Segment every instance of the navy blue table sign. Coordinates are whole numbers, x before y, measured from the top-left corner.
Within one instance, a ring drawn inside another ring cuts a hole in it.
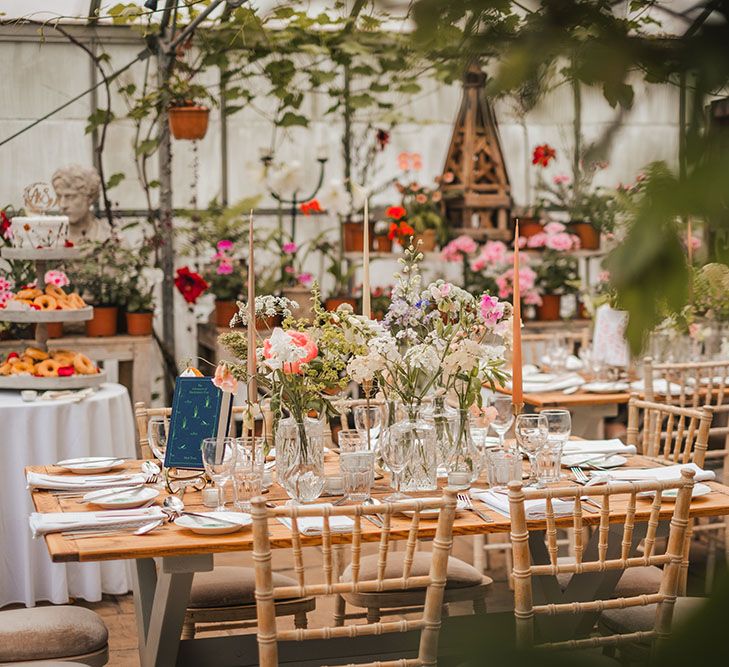
[[[225,392],[214,386],[211,377],[178,377],[176,381],[164,464],[165,468],[203,469],[201,446],[203,438],[227,436],[229,428],[233,395]]]

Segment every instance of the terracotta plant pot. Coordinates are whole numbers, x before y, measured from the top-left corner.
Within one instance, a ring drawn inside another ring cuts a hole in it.
[[[561,295],[553,294],[542,295],[542,304],[537,306],[536,307],[537,319],[541,321],[555,321],[560,319]]]
[[[576,235],[580,238],[581,245],[581,249],[588,250],[598,250],[600,247],[601,237],[600,233],[592,224],[584,222],[572,222],[568,227],[568,231]]]
[[[151,312],[136,312],[132,313],[128,312],[125,314],[126,320],[126,327],[128,335],[139,336],[148,336],[153,334],[153,320],[154,314]]]
[[[325,307],[327,311],[335,311],[339,305],[346,303],[350,304],[352,308],[356,310],[356,301],[353,299],[345,297],[330,297],[325,300]]]
[[[49,339],[56,338],[61,338],[63,335],[63,322],[52,322],[47,324],[47,333]]]
[[[172,107],[168,109],[169,128],[175,139],[188,140],[196,140],[201,139],[205,136],[207,131],[210,111],[207,107],[195,105],[181,107]]]
[[[374,250],[378,252],[391,252],[392,250],[393,241],[386,235],[378,235],[374,237],[373,242]]]
[[[256,330],[263,331],[272,331],[275,327],[279,326],[281,318],[278,316],[273,316],[271,317],[267,317],[257,318],[256,323]]]
[[[89,337],[107,337],[117,335],[117,326],[118,308],[115,306],[94,306],[93,319],[86,321],[86,335]]]
[[[215,303],[214,319],[216,327],[225,328],[229,328],[231,319],[239,311],[235,300],[216,300]]]
[[[528,217],[519,217],[519,234],[521,237],[528,238],[533,236],[543,231],[543,226],[540,220],[541,219]]]
[[[373,319],[380,321],[384,319],[385,315],[385,311],[377,310],[379,311],[374,311],[372,315]]]
[[[342,225],[342,229],[344,249],[345,252],[363,252],[364,247],[363,228],[363,224],[355,222],[344,222]]]
[[[437,242],[436,233],[434,229],[427,229],[421,234],[416,234],[414,237],[414,247],[422,252],[431,252],[435,251]],[[421,244],[417,243],[422,240]]]
[[[309,289],[305,287],[287,287],[282,290],[282,296],[295,302],[299,305],[298,309],[293,310],[293,314],[297,319],[301,318],[310,320],[313,316],[313,309],[311,301],[311,294]]]

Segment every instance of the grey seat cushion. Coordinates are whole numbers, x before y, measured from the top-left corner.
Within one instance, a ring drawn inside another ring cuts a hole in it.
[[[203,608],[237,606],[255,604],[255,573],[253,568],[232,566],[219,566],[208,572],[200,572],[195,574],[191,590],[189,608]],[[297,582],[293,579],[284,575],[274,572],[272,578],[274,587],[287,586],[296,586]]]
[[[659,590],[663,573],[661,569],[655,566],[629,568],[624,571],[616,587],[613,597],[630,597],[645,594],[657,593]],[[557,575],[558,584],[563,591],[566,588],[573,574],[571,573],[562,573]],[[561,563],[574,562],[573,557],[559,557],[557,562]]]
[[[657,605],[651,605],[609,610],[602,612],[599,619],[599,627],[603,634],[622,634],[631,632],[648,631],[654,628]],[[703,598],[689,597],[678,597],[675,604],[672,622],[673,627],[679,626],[694,614],[707,601]]]
[[[491,579],[484,576],[470,565],[454,557],[448,558],[446,589],[444,600],[483,597],[483,588],[492,583]],[[380,608],[421,605],[425,597],[425,588],[405,590],[392,590],[380,592],[371,592],[344,593],[342,596],[346,602],[359,607],[376,607]],[[400,578],[402,575],[405,552],[389,553],[386,563],[384,578]],[[377,579],[378,555],[374,554],[361,559],[359,580],[364,581]],[[429,574],[432,554],[419,552],[414,554],[411,576],[424,576]],[[341,581],[348,582],[352,580],[351,565],[346,568],[341,577]],[[467,595],[470,590],[474,595]],[[466,595],[458,595],[459,591]]]
[[[98,615],[92,611],[82,607],[64,605],[10,610],[0,612],[0,662],[17,662],[39,660],[50,660],[84,655],[104,649],[108,641],[108,631],[104,623]]]

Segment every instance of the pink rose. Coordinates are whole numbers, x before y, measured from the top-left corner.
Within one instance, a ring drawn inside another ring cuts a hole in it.
[[[545,247],[548,237],[546,232],[540,232],[532,236],[527,239],[527,247],[532,249]]]
[[[214,385],[223,391],[233,394],[237,393],[238,385],[238,381],[232,374],[228,367],[225,363],[220,363],[216,368],[213,380]]]
[[[571,250],[579,246],[579,239],[574,235],[565,232],[561,232],[553,235],[548,235],[545,240],[545,245],[546,247],[556,251],[563,252]]]
[[[297,247],[296,243],[292,242],[287,242],[282,245],[282,251],[287,254],[293,254],[297,251]]]
[[[231,250],[233,247],[233,242],[229,240],[225,239],[226,240],[220,240],[217,244],[217,250],[222,253]]]
[[[424,204],[426,203],[428,199],[426,195],[422,193],[416,195],[416,202],[420,204]]]
[[[233,264],[226,260],[222,260],[218,265],[216,271],[217,275],[229,275],[233,273],[234,269]]]
[[[463,255],[469,255],[477,251],[477,243],[470,237],[466,235],[461,235],[448,243],[443,249],[440,257],[446,261],[452,262],[461,261]]]
[[[544,231],[549,235],[558,234],[565,231],[566,229],[565,225],[559,222],[554,221],[549,223],[544,226]]]

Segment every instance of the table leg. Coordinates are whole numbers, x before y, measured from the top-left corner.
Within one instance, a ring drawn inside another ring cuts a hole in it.
[[[171,667],[176,664],[182,627],[188,603],[194,572],[213,570],[213,555],[201,555],[170,558],[137,560],[134,575],[134,595],[138,629],[140,662],[141,667]]]

